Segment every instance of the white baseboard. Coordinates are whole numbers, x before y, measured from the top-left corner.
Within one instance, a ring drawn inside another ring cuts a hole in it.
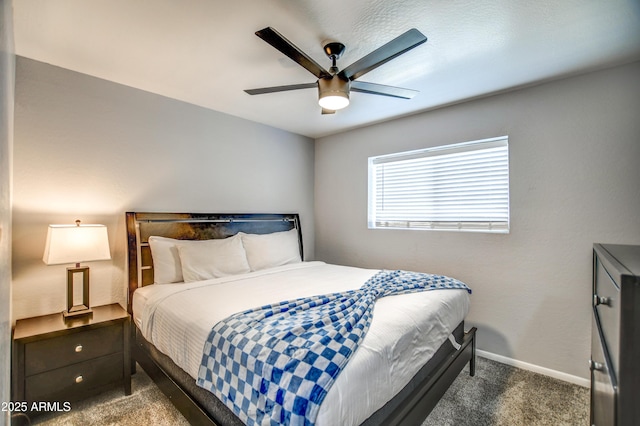
[[[508,365],[530,371],[548,376],[560,380],[588,388],[590,387],[590,380],[588,379],[576,376],[550,369],[532,364],[495,354],[481,350],[475,350],[478,356],[485,358]]]

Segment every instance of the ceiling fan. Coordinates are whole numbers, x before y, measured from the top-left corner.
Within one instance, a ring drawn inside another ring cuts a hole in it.
[[[319,96],[319,104],[322,108],[322,114],[332,114],[348,105],[350,91],[407,99],[413,98],[418,91],[409,89],[366,82],[356,81],[361,76],[398,56],[427,41],[427,37],[415,28],[409,30],[343,69],[339,70],[337,66],[337,61],[345,51],[345,45],[338,42],[330,42],[324,45],[324,51],[331,61],[331,66],[328,71],[317,63],[273,28],[268,27],[256,32],[255,34],[317,77],[317,82],[245,90],[249,95],[254,95],[318,87]]]

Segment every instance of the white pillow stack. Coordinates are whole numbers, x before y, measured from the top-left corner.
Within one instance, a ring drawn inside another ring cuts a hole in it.
[[[154,283],[159,284],[165,284],[190,282],[246,273],[302,261],[299,249],[298,232],[295,228],[289,231],[266,234],[246,234],[242,232],[230,237],[222,239],[200,240],[180,240],[155,236],[150,236],[148,241],[152,252],[154,273]]]

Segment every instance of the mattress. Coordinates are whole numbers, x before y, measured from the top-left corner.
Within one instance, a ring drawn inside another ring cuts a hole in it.
[[[134,321],[146,339],[192,377],[196,379],[202,356],[204,343],[212,327],[221,320],[239,311],[279,301],[359,288],[378,271],[316,262],[303,262],[245,274],[192,283],[153,285],[137,289],[132,300]],[[401,390],[447,339],[455,328],[465,317],[469,308],[469,294],[464,290],[445,289],[390,296],[379,299],[375,304],[373,318],[369,331],[356,351],[329,391],[320,409],[316,422],[318,426],[360,424]]]

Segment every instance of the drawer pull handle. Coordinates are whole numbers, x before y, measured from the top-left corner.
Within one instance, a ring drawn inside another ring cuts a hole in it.
[[[80,375],[75,378],[75,383],[79,384],[80,383],[83,381],[83,377],[84,376]]]
[[[603,297],[599,296],[596,294],[594,294],[593,298],[593,302],[594,306],[603,305],[611,306],[611,299],[607,297]]]
[[[77,345],[75,348],[75,352],[78,353],[82,351],[83,350],[83,346],[81,345]]]
[[[590,359],[589,362],[589,366],[591,371],[603,371],[604,369],[604,364],[602,363],[597,362]]]

